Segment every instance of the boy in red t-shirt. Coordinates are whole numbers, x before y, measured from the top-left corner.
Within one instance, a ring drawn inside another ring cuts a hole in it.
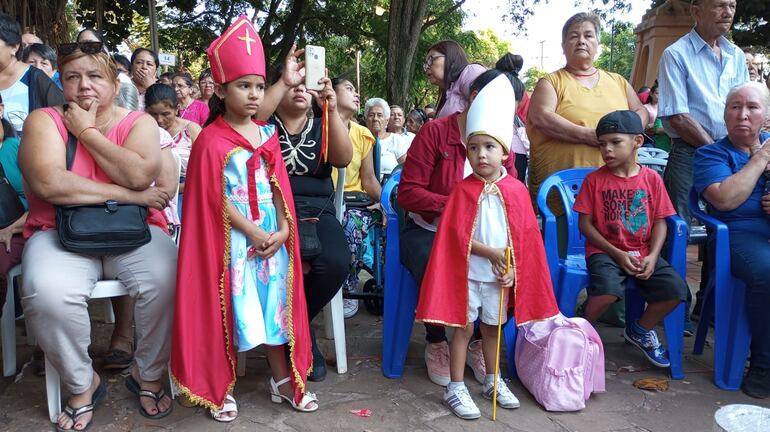
[[[666,217],[676,214],[660,177],[655,171],[639,165],[635,159],[636,151],[644,141],[642,120],[632,111],[616,111],[603,116],[596,129],[600,149],[605,165],[586,176],[573,209],[580,214],[579,227],[586,239],[586,257],[590,278],[587,301],[584,318],[593,323],[613,303],[623,297],[627,277],[635,277],[641,297],[649,304],[638,321],[626,324],[624,339],[640,348],[651,363],[659,367],[670,367],[667,351],[661,345],[653,328],[686,297],[687,284],[680,276],[660,255],[666,236]]]

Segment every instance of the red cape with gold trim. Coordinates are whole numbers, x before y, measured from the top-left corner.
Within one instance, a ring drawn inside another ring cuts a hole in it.
[[[229,266],[230,223],[225,206],[224,168],[234,150],[242,148],[259,153],[269,166],[268,173],[272,184],[280,189],[285,205],[284,211],[290,224],[290,235],[285,244],[289,255],[289,268],[287,282],[288,330],[292,379],[295,403],[301,400],[312,359],[309,326],[303,284],[294,202],[277,135],[273,134],[257,150],[253,149],[243,137],[220,117],[202,131],[192,148],[185,187],[181,239],[178,261],[176,302],[172,335],[171,372],[175,385],[194,403],[213,408],[223,406],[226,395],[235,384],[236,366]],[[249,199],[253,198],[250,183]]]
[[[468,292],[468,264],[471,251],[471,236],[485,182],[472,174],[456,185],[451,193],[441,218],[421,287],[416,314],[416,320],[448,326],[463,327],[467,324]],[[513,308],[517,326],[532,321],[552,318],[559,312],[554,295],[542,239],[526,187],[511,175],[507,175],[496,182],[508,220],[508,237],[512,250],[512,263],[514,270],[514,295],[509,296],[508,309]]]

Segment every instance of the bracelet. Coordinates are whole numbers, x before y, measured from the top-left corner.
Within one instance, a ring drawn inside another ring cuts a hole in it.
[[[94,129],[98,131],[100,130],[95,126],[90,126],[85,128],[77,135],[77,140],[80,141],[81,141],[81,137],[83,133],[84,133],[90,129]]]

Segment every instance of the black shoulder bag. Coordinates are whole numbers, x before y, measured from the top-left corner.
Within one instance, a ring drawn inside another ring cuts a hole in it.
[[[72,252],[90,255],[117,255],[131,251],[150,242],[151,234],[146,219],[149,211],[146,207],[134,204],[122,204],[111,199],[101,204],[56,206],[56,219],[59,238],[64,249]],[[67,169],[71,170],[77,146],[75,135],[69,134],[67,146]]]
[[[16,191],[10,183],[1,164],[0,165],[0,229],[6,228],[15,222],[24,214],[25,210],[23,205]]]

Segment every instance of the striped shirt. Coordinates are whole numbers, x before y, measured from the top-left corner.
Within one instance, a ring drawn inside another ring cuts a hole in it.
[[[699,123],[714,141],[726,136],[727,132],[723,117],[727,94],[733,86],[749,81],[749,77],[744,53],[735,45],[722,36],[717,40],[721,51],[721,60],[697,32],[693,29],[665,50],[660,61],[658,75],[659,93],[658,116],[662,118],[665,132],[672,137],[680,137],[670,125],[667,117],[677,114],[688,113]]]

